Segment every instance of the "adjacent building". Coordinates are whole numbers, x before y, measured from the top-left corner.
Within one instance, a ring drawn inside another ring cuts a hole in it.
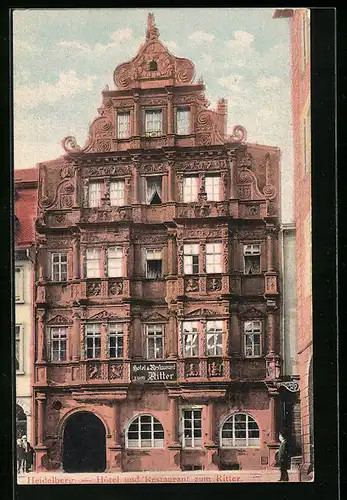
[[[292,89],[292,114],[294,157],[294,208],[296,244],[295,271],[296,275],[295,284],[297,313],[296,334],[298,373],[300,378],[300,398],[303,471],[313,467],[313,454],[314,450],[313,433],[312,346],[312,302],[311,269],[312,265],[311,252],[311,130],[310,107],[310,13],[309,9],[277,9],[274,14],[274,18],[289,18],[291,35],[291,67]]]
[[[16,379],[16,430],[17,438],[27,434],[28,441],[32,442],[32,392],[31,388],[33,371],[32,350],[34,336],[33,331],[34,325],[33,320],[34,302],[33,298],[34,286],[34,262],[35,256],[33,248],[35,237],[35,226],[37,203],[37,192],[38,170],[34,168],[14,171],[14,211],[15,219],[14,223],[15,235],[15,357]]]
[[[161,42],[153,17],[149,14],[145,40],[133,60],[118,65],[114,72],[115,91],[105,88],[97,118],[91,124],[87,143],[81,148],[71,136],[61,141],[66,154],[55,160],[39,164],[38,217],[36,223],[36,269],[34,395],[36,469],[62,469],[66,471],[112,471],[230,469],[262,469],[272,467],[281,421],[278,386],[281,380],[279,254],[279,148],[246,143],[246,131],[235,125],[232,136],[227,134],[227,101],[220,99],[215,110],[209,108],[202,79],[194,83],[194,65],[190,60],[173,56]]]

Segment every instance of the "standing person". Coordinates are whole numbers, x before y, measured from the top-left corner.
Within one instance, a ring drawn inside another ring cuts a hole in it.
[[[26,468],[26,472],[28,472],[30,471],[33,464],[33,449],[30,444],[27,440],[27,437],[24,435],[22,438],[22,444],[24,449],[25,455]]]
[[[279,481],[284,482],[289,482],[288,469],[290,468],[289,457],[288,442],[284,434],[280,433],[279,436],[280,446],[278,451],[276,454],[276,462],[280,469],[280,477]]]
[[[25,473],[25,450],[22,443],[21,439],[17,439],[16,453],[17,465],[17,473],[20,474],[21,472]]]

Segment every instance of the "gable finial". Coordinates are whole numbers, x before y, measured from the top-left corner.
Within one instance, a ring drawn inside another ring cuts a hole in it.
[[[146,40],[149,40],[158,39],[159,35],[159,31],[155,25],[154,13],[149,13],[148,16],[147,27],[146,36]]]

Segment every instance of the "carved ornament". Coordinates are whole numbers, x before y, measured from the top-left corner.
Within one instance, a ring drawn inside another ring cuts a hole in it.
[[[64,325],[71,324],[72,322],[71,320],[61,315],[57,315],[48,321],[47,322],[48,325]]]
[[[191,312],[186,315],[188,317],[201,317],[210,316],[214,316],[217,314],[216,312],[209,309],[201,308],[200,308]]]
[[[264,313],[261,311],[253,307],[239,314],[242,319],[251,319],[262,318],[264,317]]]

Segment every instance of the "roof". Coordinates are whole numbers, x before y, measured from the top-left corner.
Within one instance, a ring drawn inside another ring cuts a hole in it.
[[[37,207],[37,190],[38,170],[37,168],[14,170],[15,186],[16,193],[14,201],[14,214],[18,221],[18,228],[15,229],[15,248],[24,248],[29,246],[34,242],[35,234],[35,223]]]

